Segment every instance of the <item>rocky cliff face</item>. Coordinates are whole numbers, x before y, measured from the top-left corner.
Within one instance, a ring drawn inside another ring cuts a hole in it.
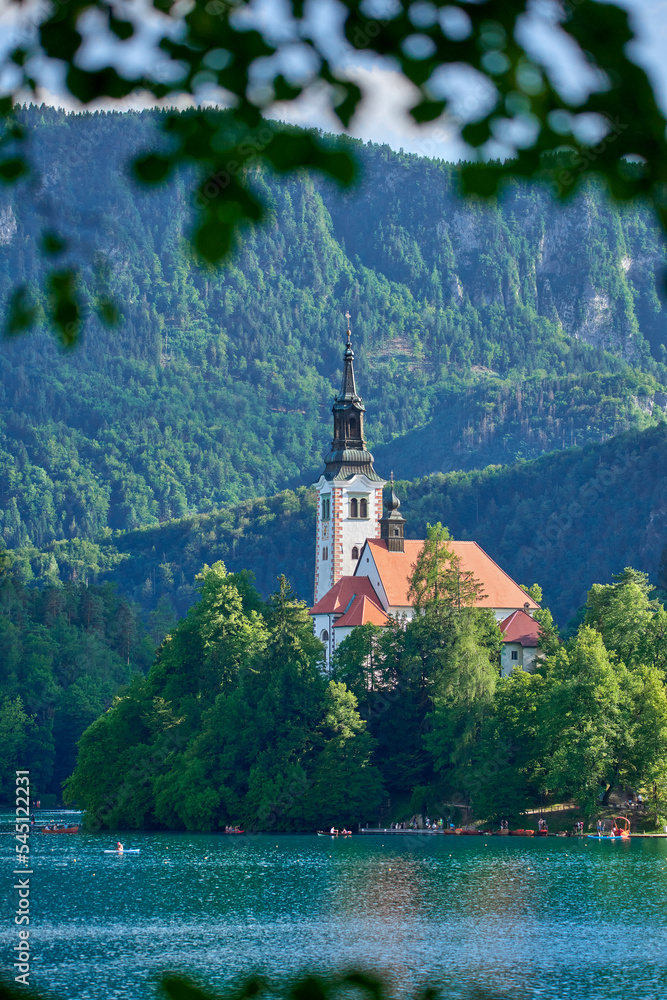
[[[366,186],[376,192],[373,200],[363,199],[360,194],[324,198],[334,221],[335,230],[345,236],[348,252],[358,253],[365,265],[381,268],[390,280],[405,282],[416,293],[414,255],[408,248],[416,243],[423,262],[424,277],[438,273],[443,303],[470,304],[475,307],[496,306],[507,312],[526,306],[559,325],[564,333],[636,363],[649,347],[658,359],[667,324],[662,279],[667,261],[665,241],[649,211],[637,206],[618,208],[592,181],[584,192],[565,204],[556,202],[548,191],[536,185],[513,185],[498,203],[460,200],[456,193],[452,168],[421,160],[418,168],[408,157],[402,167],[393,162],[389,186],[380,165],[370,160]],[[392,253],[379,262],[376,251],[378,234],[392,229]],[[423,175],[419,184],[413,183],[417,174]]]
[[[0,208],[0,245],[9,245],[15,236],[17,231],[17,221],[11,206]]]

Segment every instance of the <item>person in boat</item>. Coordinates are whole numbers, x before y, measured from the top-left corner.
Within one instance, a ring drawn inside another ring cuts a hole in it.
[[[124,849],[123,845],[121,842],[117,842],[117,844],[116,849],[118,853],[123,853]]]
[[[333,825],[330,830],[330,834],[332,835],[336,835],[338,832]]]

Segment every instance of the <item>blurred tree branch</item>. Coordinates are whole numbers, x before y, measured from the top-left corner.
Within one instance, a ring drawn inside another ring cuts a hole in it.
[[[305,167],[322,172],[346,186],[355,179],[353,154],[314,133],[267,125],[262,115],[278,102],[291,104],[317,87],[343,128],[348,126],[363,94],[346,66],[350,56],[381,57],[414,86],[416,98],[410,114],[421,124],[448,114],[471,149],[461,172],[464,193],[492,197],[507,177],[539,177],[551,180],[559,197],[572,196],[588,173],[601,176],[616,200],[643,197],[653,205],[663,227],[667,229],[667,124],[647,75],[626,53],[633,36],[627,13],[617,5],[589,0],[570,0],[549,7],[553,22],[541,24],[554,41],[552,55],[567,41],[584,82],[576,99],[531,37],[530,21],[540,17],[540,7],[529,0],[440,0],[344,1],[338,5],[343,29],[336,49],[334,30],[317,30],[319,0],[284,0],[274,24],[244,0],[55,0],[0,65],[12,88],[0,100],[4,127],[0,140],[0,181],[10,185],[34,170],[23,144],[24,132],[14,118],[16,100],[30,94],[39,99],[39,70],[47,58],[60,67],[68,93],[84,106],[103,98],[123,98],[140,91],[162,101],[191,94],[194,105],[190,113],[161,115],[161,125],[169,140],[161,151],[149,150],[134,161],[135,175],[146,184],[162,183],[183,165],[195,166],[198,178],[198,218],[192,241],[202,258],[216,264],[228,254],[242,225],[259,222],[265,209],[247,182],[247,163],[263,161],[279,172]],[[75,273],[57,263],[64,246],[55,233],[44,239],[43,252],[55,258],[48,280],[50,321],[65,344],[75,343],[83,321]],[[443,74],[454,68],[473,72],[485,96],[473,120],[457,119],[455,102],[443,94]],[[127,55],[148,23],[158,40],[159,71],[130,72]],[[9,304],[6,333],[18,333],[34,323],[34,312],[20,287]],[[104,39],[115,64],[93,66],[87,51],[91,30]],[[225,115],[195,105],[205,87],[215,86],[230,110]],[[102,297],[98,310],[102,320],[113,322],[113,306]],[[499,141],[511,154],[502,160],[490,159]],[[12,9],[26,10],[20,0],[12,0]]]

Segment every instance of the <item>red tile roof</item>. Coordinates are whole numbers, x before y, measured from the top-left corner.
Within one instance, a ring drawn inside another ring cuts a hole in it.
[[[503,642],[517,643],[524,647],[539,647],[541,633],[540,624],[522,610],[517,610],[500,624],[500,628],[503,635]]]
[[[310,610],[311,615],[336,613],[341,614],[347,611],[354,597],[366,596],[380,608],[380,602],[369,579],[365,577],[343,576],[337,582]]]
[[[462,571],[471,572],[483,587],[483,593],[476,603],[478,607],[495,608],[518,608],[527,603],[532,610],[540,606],[522,590],[490,557],[475,541],[450,541],[451,548],[459,559]],[[409,607],[411,603],[408,597],[409,582],[424,540],[405,540],[405,552],[388,552],[386,540],[369,539],[367,543],[380,575],[390,607]],[[356,571],[360,576],[364,568],[360,560]]]
[[[385,627],[389,622],[389,618],[376,601],[372,600],[364,594],[356,597],[347,612],[335,622],[333,628],[346,627],[354,627],[367,624],[372,624]]]

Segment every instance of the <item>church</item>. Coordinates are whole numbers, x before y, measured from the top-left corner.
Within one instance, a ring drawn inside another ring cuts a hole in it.
[[[408,594],[410,579],[424,540],[405,539],[405,521],[392,485],[386,504],[382,503],[386,481],[375,472],[373,455],[367,450],[364,432],[365,406],[356,388],[348,313],[347,341],[343,355],[342,383],[333,405],[333,437],[322,474],[315,485],[318,494],[316,536],[315,589],[314,604],[310,611],[315,632],[325,646],[327,668],[337,647],[358,625],[386,625],[392,615],[413,616],[413,610]],[[464,572],[471,572],[483,588],[476,605],[492,609],[504,637],[500,668],[504,676],[517,666],[530,671],[539,655],[539,626],[532,614],[539,606],[475,541],[454,541],[450,544]]]

